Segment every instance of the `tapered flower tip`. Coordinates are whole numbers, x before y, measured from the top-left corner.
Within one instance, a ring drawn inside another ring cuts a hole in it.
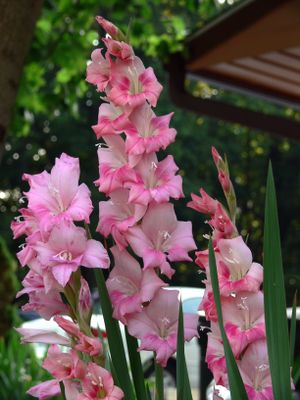
[[[96,20],[103,29],[113,38],[117,38],[121,32],[120,31],[118,27],[117,27],[112,23],[101,16],[96,16]]]
[[[213,159],[216,166],[218,167],[220,161],[222,161],[222,158],[217,150],[213,145],[211,149]]]

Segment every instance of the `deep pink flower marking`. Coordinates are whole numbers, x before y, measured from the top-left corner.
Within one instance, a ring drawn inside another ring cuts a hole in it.
[[[128,122],[128,116],[131,110],[127,110],[120,107],[116,107],[109,103],[102,103],[99,108],[98,119],[98,123],[92,127],[98,139],[106,135],[120,134]]]
[[[111,86],[108,91],[108,98],[115,106],[127,106],[134,108],[145,103],[146,99],[155,108],[159,96],[161,92],[162,87],[156,78],[152,68],[151,67],[145,68],[141,60],[135,56],[132,60],[125,62],[122,60],[117,60],[111,67],[111,79],[110,84]]]

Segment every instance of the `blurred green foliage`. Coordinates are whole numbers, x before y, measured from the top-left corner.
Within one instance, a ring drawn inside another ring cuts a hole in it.
[[[31,345],[20,345],[20,337],[16,331],[12,330],[9,335],[6,341],[2,338],[0,338],[0,379],[1,383],[0,388],[0,396],[1,400],[32,400],[32,397],[26,394],[26,391],[31,387],[52,378],[49,373],[42,368],[40,362],[36,357],[32,348]],[[56,400],[63,400],[58,397],[55,397]]]
[[[7,247],[5,240],[0,236],[0,316],[1,314],[0,323],[0,337],[5,338],[8,332],[13,326],[15,319],[15,315],[16,311],[14,306],[12,305],[18,287],[18,283],[16,275],[17,264],[14,258],[10,253]]]
[[[256,262],[262,262],[262,233],[265,185],[268,159],[272,159],[276,179],[281,227],[288,299],[291,300],[296,287],[300,288],[298,265],[300,250],[298,234],[300,227],[299,209],[300,189],[300,143],[295,143],[238,125],[215,120],[178,109],[171,104],[168,93],[168,77],[162,66],[170,53],[183,49],[182,39],[202,26],[207,21],[238,1],[201,0],[112,0],[108,2],[103,0],[45,0],[43,12],[38,22],[34,39],[25,67],[10,135],[7,139],[5,156],[1,166],[0,211],[2,221],[0,233],[11,242],[9,223],[16,213],[21,192],[27,189],[21,181],[22,172],[35,173],[52,166],[55,157],[63,151],[81,158],[82,180],[86,182],[93,191],[95,208],[92,221],[92,230],[97,224],[97,202],[102,198],[92,183],[97,177],[96,140],[90,127],[97,119],[97,111],[101,100],[95,90],[85,82],[86,63],[92,50],[99,45],[99,33],[103,34],[93,17],[100,14],[116,23],[125,31],[130,20],[130,39],[146,66],[152,65],[164,87],[157,110],[158,115],[175,110],[172,125],[178,132],[176,143],[169,147],[168,152],[173,154],[183,176],[186,198],[175,203],[179,219],[192,219],[195,236],[200,248],[207,246],[203,234],[209,232],[203,217],[185,207],[191,192],[197,192],[201,185],[212,195],[222,200],[222,194],[217,181],[217,175],[210,156],[210,149],[213,144],[220,152],[227,154],[240,208],[239,227],[253,249]],[[188,89],[199,97],[219,99],[244,107],[293,118],[300,118],[294,110],[276,106],[264,101],[225,91],[202,82],[187,82]],[[174,284],[200,286],[201,280],[198,268],[190,264],[178,263]]]

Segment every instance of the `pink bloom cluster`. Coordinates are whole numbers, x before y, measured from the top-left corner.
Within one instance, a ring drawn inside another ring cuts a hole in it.
[[[260,264],[253,262],[252,253],[238,232],[233,219],[220,202],[210,197],[204,190],[200,188],[200,197],[192,193],[192,200],[188,206],[210,217],[208,223],[212,229],[212,237],[215,254],[221,299],[224,327],[238,365],[249,398],[259,400],[269,400],[273,399],[271,379],[269,371],[264,316],[264,305],[263,294],[260,289],[263,278],[263,269]],[[200,308],[205,311],[206,318],[211,322],[211,331],[208,335],[208,344],[206,358],[207,363],[213,374],[217,385],[228,387],[228,379],[222,339],[220,334],[209,269],[208,250],[196,252],[196,263],[206,274],[206,290]],[[213,158],[219,173],[219,179],[228,203],[230,211],[234,209],[235,203],[235,197],[227,168],[225,166],[225,162],[213,147]]]
[[[99,106],[98,123],[92,127],[98,139],[102,140],[98,150],[99,166],[99,178],[95,183],[108,199],[99,203],[99,223],[96,230],[106,237],[111,235],[116,244],[111,249],[115,263],[107,281],[107,286],[113,306],[114,317],[127,325],[129,333],[141,340],[140,349],[156,351],[156,361],[165,366],[169,357],[176,351],[177,324],[179,305],[178,292],[162,289],[166,285],[159,275],[163,274],[169,278],[175,273],[169,262],[178,261],[191,261],[188,252],[196,248],[193,238],[191,222],[178,221],[173,206],[169,201],[183,197],[182,186],[182,178],[177,174],[178,168],[171,155],[159,160],[157,153],[175,140],[176,130],[169,127],[172,114],[157,116],[152,109],[156,106],[162,88],[151,67],[145,68],[140,58],[135,55],[132,48],[124,39],[118,28],[114,27],[102,18],[96,18],[108,35],[103,41],[105,48],[94,50],[87,68],[87,81],[95,85],[100,92],[104,92],[103,103]],[[185,316],[185,339],[189,340],[197,334],[197,316]],[[128,246],[143,262],[143,267],[127,250]]]
[[[113,380],[109,372],[94,363],[102,359],[103,350],[100,339],[94,335],[90,328],[90,321],[92,302],[88,284],[77,272],[80,266],[91,268],[109,268],[109,256],[100,242],[88,238],[85,229],[75,224],[79,222],[89,223],[92,207],[89,190],[85,184],[79,184],[79,159],[63,154],[56,161],[50,173],[45,171],[36,175],[24,175],[24,179],[29,183],[30,189],[24,194],[29,206],[20,210],[21,215],[12,223],[14,238],[26,235],[25,243],[17,255],[21,265],[30,267],[23,281],[24,288],[16,295],[28,294],[29,301],[22,309],[38,312],[45,319],[53,318],[65,332],[66,337],[47,330],[17,329],[22,336],[23,342],[39,342],[51,344],[43,366],[53,375],[54,379],[40,384],[30,389],[28,393],[42,400],[60,394],[60,382],[64,383],[67,400],[91,400],[98,399],[115,400],[123,398],[123,392],[113,384]],[[64,345],[71,349],[67,352],[62,352],[58,345]],[[89,361],[85,363],[81,360],[83,353]],[[71,317],[74,321],[62,317],[62,314]],[[63,300],[62,293],[68,301]]]

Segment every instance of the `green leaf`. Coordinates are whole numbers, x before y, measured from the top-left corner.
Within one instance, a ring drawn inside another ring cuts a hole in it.
[[[184,351],[184,324],[183,319],[182,304],[180,300],[179,311],[178,325],[177,338],[177,346],[176,367],[176,371],[177,393],[177,400],[192,400],[191,390],[188,375]]]
[[[279,226],[277,211],[277,205],[274,181],[271,162],[270,162],[268,173],[266,193],[265,210],[264,243],[263,251],[264,255],[264,294],[265,318],[267,341],[270,369],[272,380],[274,400],[291,400],[290,354],[286,310],[286,305],[283,270]]]
[[[291,368],[293,368],[294,360],[294,356],[296,337],[296,326],[297,320],[296,316],[297,300],[297,289],[294,295],[292,310],[291,320],[290,327],[290,364]]]
[[[113,312],[104,277],[101,269],[94,269],[98,289],[105,325],[113,365],[121,387],[124,392],[126,400],[132,400],[135,398],[131,380],[130,378],[129,371],[125,355],[124,347],[120,330],[119,324],[112,316]]]
[[[65,391],[64,383],[63,382],[59,382],[60,387],[61,391],[61,393],[63,400],[66,400]]]
[[[249,400],[245,390],[236,361],[233,354],[224,328],[222,312],[218,278],[217,271],[215,256],[214,251],[212,244],[212,240],[210,238],[209,245],[209,262],[212,285],[214,297],[215,302],[218,316],[218,320],[223,342],[227,368],[231,396],[231,400]]]
[[[164,400],[164,386],[163,373],[163,369],[161,365],[155,362],[155,389],[156,387],[155,396],[155,400]]]
[[[147,397],[145,382],[140,354],[138,351],[138,344],[137,339],[131,336],[128,332],[127,327],[125,329],[126,334],[126,338],[129,356],[134,385],[137,398],[137,400],[145,400]]]

